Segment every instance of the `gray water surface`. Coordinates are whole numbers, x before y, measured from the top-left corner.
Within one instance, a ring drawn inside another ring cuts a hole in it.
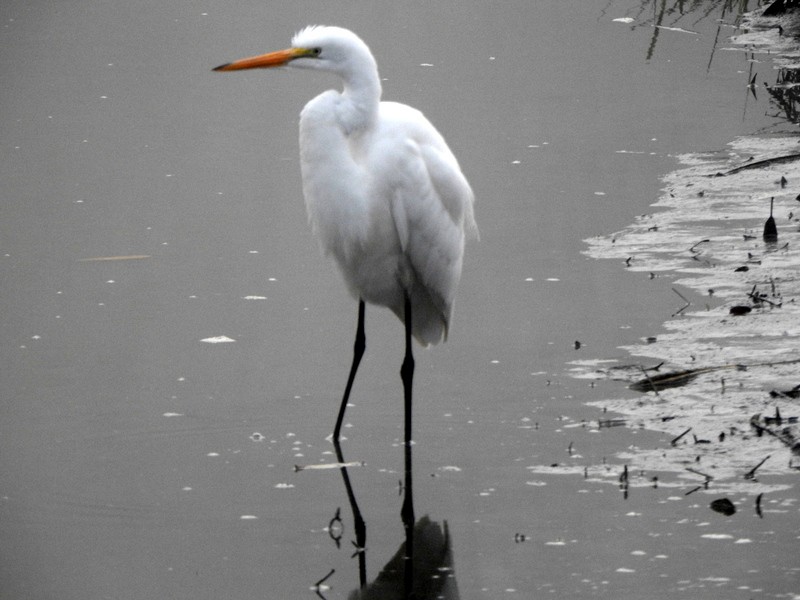
[[[593,387],[566,378],[566,363],[578,357],[619,357],[618,346],[652,335],[680,304],[666,282],[629,277],[622,265],[586,259],[582,239],[620,229],[654,200],[675,153],[720,148],[736,135],[776,126],[764,93],[754,99],[746,86],[755,71],[761,81],[774,77],[770,65],[724,48],[737,20],[726,2],[687,4],[630,0],[518,2],[292,2],[24,2],[12,0],[2,4],[0,275],[2,389],[0,435],[0,598],[310,598],[312,585],[334,569],[321,594],[342,599],[360,583],[350,509],[339,469],[295,471],[295,466],[336,462],[329,436],[350,361],[357,310],[330,261],[320,256],[306,223],[297,158],[297,116],[305,101],[337,81],[317,74],[297,72],[212,73],[210,68],[228,60],[287,46],[293,32],[310,23],[337,24],[359,32],[377,55],[386,97],[420,108],[445,135],[475,190],[482,241],[469,246],[449,342],[417,353],[414,460],[416,515],[448,522],[456,580],[462,598],[520,597],[709,598],[777,597],[791,590],[791,563],[769,554],[797,541],[784,521],[797,514],[791,502],[765,526],[725,519],[678,491],[660,488],[623,496],[615,487],[533,475],[525,467],[574,460],[596,463],[630,444],[659,444],[657,434],[629,432],[589,433],[578,424],[597,415],[582,403],[617,390],[610,381]],[[367,525],[366,577],[373,580],[403,542],[399,481],[402,477],[402,328],[389,311],[367,308],[367,349],[346,419],[344,451],[352,484]],[[340,507],[344,531],[339,549],[326,530]],[[728,543],[702,534],[734,534]],[[223,335],[234,342],[203,342]]]

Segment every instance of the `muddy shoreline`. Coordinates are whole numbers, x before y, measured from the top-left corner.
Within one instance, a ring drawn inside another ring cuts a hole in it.
[[[670,279],[675,293],[676,311],[665,325],[666,333],[624,348],[632,355],[627,363],[596,360],[574,361],[571,375],[586,379],[613,379],[627,382],[638,396],[591,401],[598,410],[597,428],[622,425],[667,433],[662,448],[630,448],[615,457],[625,465],[625,484],[651,485],[655,472],[675,473],[684,486],[689,482],[759,494],[767,488],[758,482],[759,475],[779,475],[785,490],[800,473],[800,246],[800,135],[785,132],[753,135],[735,139],[722,151],[678,156],[680,168],[665,177],[663,193],[649,214],[638,216],[632,225],[611,235],[587,240],[589,257],[619,261],[621,267],[641,274],[643,288],[654,279]],[[782,71],[775,85],[765,86],[791,122],[794,103],[794,75],[800,63],[800,41],[786,32],[797,32],[797,15],[767,18],[754,14],[750,15],[746,33],[731,39],[732,49],[755,52]],[[584,470],[586,476],[618,477],[620,472],[605,465]]]

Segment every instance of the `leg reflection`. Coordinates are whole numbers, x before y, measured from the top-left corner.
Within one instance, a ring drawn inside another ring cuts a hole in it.
[[[440,523],[432,521],[426,514],[414,525],[414,540],[415,548],[413,565],[414,571],[414,585],[410,593],[405,590],[406,551],[404,542],[376,579],[367,586],[349,593],[348,600],[406,600],[410,598],[417,600],[460,600],[459,592],[454,572],[451,541],[447,522]]]
[[[440,524],[431,520],[427,515],[414,522],[413,494],[412,447],[409,443],[406,450],[404,502],[401,514],[405,531],[405,541],[371,584],[365,587],[362,579],[360,588],[349,595],[347,600],[459,600],[459,594],[454,572],[451,542],[447,520]]]
[[[366,565],[366,526],[364,521],[351,484],[340,444],[338,440],[334,439],[334,446],[338,462],[342,465],[340,469],[353,516],[355,534],[356,538],[355,545],[359,563],[359,587],[362,588],[367,584]]]
[[[404,302],[405,322],[405,355],[401,370],[401,375],[404,391],[404,411],[405,415],[404,448],[404,461],[405,481],[404,498],[401,515],[405,531],[404,580],[404,598],[409,599],[414,598],[414,540],[415,518],[413,500],[412,438],[412,398],[414,363],[412,348],[412,315],[410,299],[406,293]]]

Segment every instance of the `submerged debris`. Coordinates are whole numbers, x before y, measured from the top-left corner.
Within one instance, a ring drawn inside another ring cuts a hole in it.
[[[730,169],[724,172],[716,172],[712,177],[722,177],[739,173],[745,170],[752,169],[757,169],[779,164],[796,161],[800,160],[800,153],[794,153],[786,155],[777,156],[749,162]],[[752,160],[751,156],[748,161]]]
[[[759,412],[751,417],[750,421],[750,425],[756,432],[760,436],[766,433],[772,436],[789,448],[793,455],[800,456],[800,433],[796,427],[790,427],[789,425],[796,425],[798,421],[798,417],[791,417],[785,420],[779,416],[776,418],[763,417]],[[783,428],[784,422],[787,426]]]
[[[800,397],[800,384],[791,389],[783,391],[775,390],[774,389],[769,392],[770,396],[774,398],[782,397],[795,399]]]
[[[629,387],[634,390],[643,392],[656,391],[668,388],[684,386],[705,370],[696,370],[698,369],[657,375],[634,382]]]
[[[647,377],[643,379],[630,384],[630,389],[637,391],[646,392],[678,387],[684,386],[692,382],[698,375],[715,371],[734,368],[745,371],[746,367],[742,365],[724,365],[722,366],[700,368],[671,372]]]

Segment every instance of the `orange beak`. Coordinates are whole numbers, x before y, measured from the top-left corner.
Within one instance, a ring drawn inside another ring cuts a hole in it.
[[[305,48],[292,48],[246,58],[221,65],[213,69],[213,71],[231,71],[258,68],[271,68],[285,66],[292,60],[302,57],[313,56],[313,51]]]

